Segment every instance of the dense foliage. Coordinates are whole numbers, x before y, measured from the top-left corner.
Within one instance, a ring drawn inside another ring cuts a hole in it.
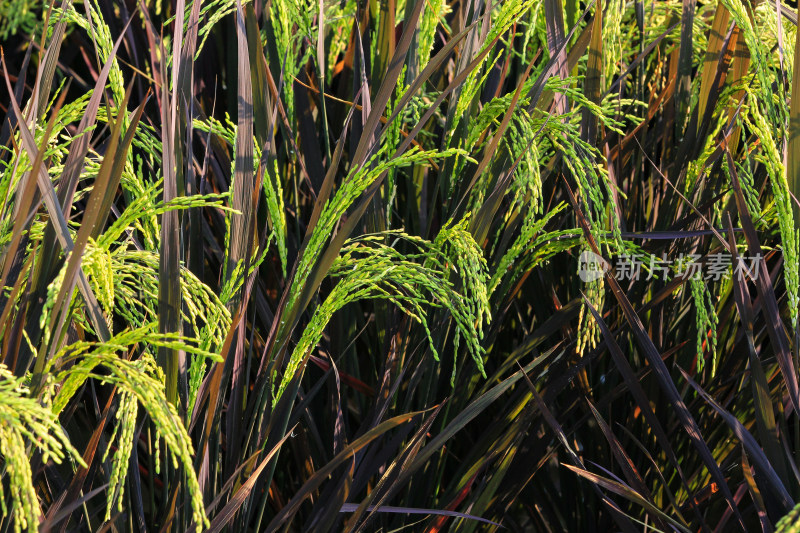
[[[487,530],[536,531],[794,531],[800,514],[799,270],[800,88],[796,10],[778,1],[503,0],[223,0],[58,1],[0,0],[0,197],[0,514],[2,531],[398,531]]]

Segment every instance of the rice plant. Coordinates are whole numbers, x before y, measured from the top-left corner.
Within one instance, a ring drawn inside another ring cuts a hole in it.
[[[798,528],[800,429],[800,313],[800,75],[797,7],[791,2],[510,0],[502,2],[347,0],[332,2],[238,0],[37,2],[0,0],[0,525],[3,531],[279,531],[793,531]]]

